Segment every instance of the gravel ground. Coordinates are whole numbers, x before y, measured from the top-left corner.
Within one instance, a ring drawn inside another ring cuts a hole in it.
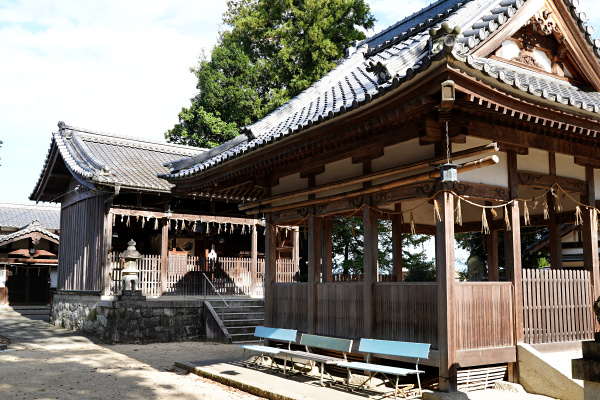
[[[13,313],[3,313],[0,317],[0,335],[13,341],[8,351],[0,352],[0,400],[57,399],[122,399],[127,400],[190,399],[260,399],[255,396],[175,368],[173,362],[181,360],[226,358],[239,357],[239,350],[233,346],[208,343],[188,342],[146,345],[104,345],[91,338]]]

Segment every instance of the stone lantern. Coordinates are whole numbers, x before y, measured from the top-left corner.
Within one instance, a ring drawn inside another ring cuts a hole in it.
[[[141,295],[141,291],[139,289],[139,279],[137,265],[137,261],[143,257],[136,249],[136,242],[133,240],[129,240],[127,249],[121,254],[121,257],[124,261],[124,268],[122,271],[122,294],[125,295],[129,294],[134,295]]]

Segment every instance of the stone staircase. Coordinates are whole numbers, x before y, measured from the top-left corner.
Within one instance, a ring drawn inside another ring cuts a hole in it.
[[[260,326],[264,325],[264,300],[260,299],[227,299],[228,308],[224,306],[223,302],[219,300],[213,301],[211,299],[210,303],[213,308],[232,338],[232,343],[252,343],[257,342],[253,334],[256,326]]]

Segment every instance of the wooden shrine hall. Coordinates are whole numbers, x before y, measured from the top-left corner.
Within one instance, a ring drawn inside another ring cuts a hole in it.
[[[143,256],[139,263],[140,273],[140,287],[144,295],[156,297],[165,294],[189,295],[201,294],[203,273],[217,285],[216,279],[221,279],[223,293],[248,294],[262,284],[260,265],[265,263],[261,259],[263,230],[260,219],[245,215],[236,208],[239,201],[256,199],[251,191],[232,193],[228,196],[179,197],[171,194],[172,184],[156,175],[169,172],[169,164],[178,160],[205,153],[206,149],[151,141],[72,127],[60,121],[58,131],[54,132],[45,165],[30,200],[61,203],[61,240],[57,286],[58,292],[86,292],[107,296],[119,294],[123,266],[119,255],[127,248],[127,243],[133,239],[137,249]],[[297,264],[292,234],[278,244],[280,258]],[[294,272],[289,271],[286,276],[290,279]]]
[[[600,295],[596,200],[600,199],[600,40],[591,39],[592,30],[574,0],[440,0],[349,49],[346,58],[325,77],[257,123],[244,128],[241,135],[209,156],[195,156],[172,164],[170,172],[160,176],[172,183],[178,196],[192,196],[211,191],[261,189],[256,201],[244,202],[239,209],[268,221],[265,238],[267,325],[351,339],[370,338],[431,343],[433,351],[424,363],[439,368],[439,387],[446,391],[456,391],[458,371],[467,367],[507,364],[511,380],[519,379],[515,367],[517,343],[556,343],[591,339],[597,328],[592,318],[592,302]],[[331,220],[351,216],[362,217],[364,230],[364,278],[362,282],[332,282]],[[308,226],[308,282],[280,282],[275,271],[277,227],[290,225]],[[434,234],[437,282],[401,282],[402,233]],[[488,248],[488,281],[456,281],[455,234],[459,232],[483,232]],[[549,230],[551,271],[521,269],[521,226],[542,226]],[[584,270],[564,270],[560,255],[560,226],[568,223],[582,227]],[[393,221],[393,281],[379,282],[378,259],[378,219]],[[498,255],[499,236],[504,237],[505,261],[501,266]]]

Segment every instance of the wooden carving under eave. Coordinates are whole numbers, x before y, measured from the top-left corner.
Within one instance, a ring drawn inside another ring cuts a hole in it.
[[[561,186],[561,188],[568,192],[577,193],[581,194],[586,192],[586,182],[578,179],[555,176],[539,173],[527,171],[518,171],[518,177],[519,185],[527,186],[544,189],[550,189],[555,183]]]

